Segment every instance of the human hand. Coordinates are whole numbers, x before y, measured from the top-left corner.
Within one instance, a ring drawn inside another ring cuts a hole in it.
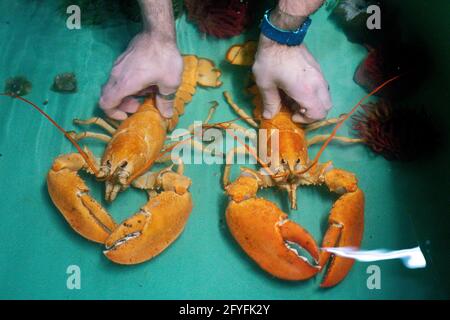
[[[331,107],[331,99],[328,84],[324,78],[320,66],[305,46],[288,46],[279,44],[261,34],[253,70],[256,82],[263,98],[264,108],[263,117],[269,119],[273,117],[280,111],[281,103],[279,88],[295,102],[293,120],[297,122],[308,123],[324,118]],[[280,0],[278,5],[270,15],[271,22],[280,28],[287,30],[295,30],[304,22],[307,17],[318,9],[322,4],[324,0]]]
[[[279,89],[283,90],[285,94],[291,98],[297,103],[293,117],[293,121],[303,123],[310,123],[325,118],[332,105],[329,91],[328,84],[324,78],[319,65],[306,47],[302,45],[294,47],[290,47],[278,44],[267,38],[262,34],[253,69],[255,79],[261,93],[264,105],[263,117],[267,119],[271,119],[280,111],[281,103]]]
[[[183,61],[174,40],[162,38],[160,34],[154,35],[148,31],[144,31],[136,36],[130,43],[126,51],[117,59],[111,72],[109,80],[102,90],[102,95],[99,102],[100,106],[109,117],[119,120],[123,120],[127,118],[127,113],[132,113],[136,112],[140,104],[134,96],[141,96],[149,93],[157,87],[156,105],[163,116],[170,118],[173,114],[173,100],[166,100],[160,95],[169,95],[175,93],[181,81],[183,66]]]

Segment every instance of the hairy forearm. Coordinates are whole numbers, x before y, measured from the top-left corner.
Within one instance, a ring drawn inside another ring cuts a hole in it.
[[[160,37],[167,40],[175,41],[175,28],[172,5],[172,0],[139,0],[140,5],[143,18],[144,32],[150,32],[156,37]]]
[[[323,5],[324,0],[279,0],[278,6],[282,11],[294,16],[310,15]]]
[[[320,7],[324,2],[324,0],[279,0],[278,5],[274,9],[271,14],[270,19],[273,24],[282,29],[287,30],[295,30],[302,25],[306,18]]]

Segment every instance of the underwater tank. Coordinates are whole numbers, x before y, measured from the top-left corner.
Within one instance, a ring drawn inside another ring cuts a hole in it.
[[[338,134],[354,138],[362,136],[377,139],[371,130],[391,130],[408,141],[406,153],[397,152],[397,146],[406,146],[391,136],[386,138],[396,151],[381,149],[377,143],[368,141],[352,145],[331,142],[321,154],[320,162],[333,161],[335,166],[354,173],[365,196],[364,229],[360,250],[399,250],[419,247],[426,261],[423,268],[409,268],[400,260],[356,261],[344,280],[332,288],[320,288],[323,272],[305,281],[284,281],[267,273],[245,254],[230,232],[225,215],[229,200],[222,186],[223,164],[185,164],[184,175],[191,179],[190,191],[193,207],[183,231],[171,245],[149,261],[130,266],[112,263],[103,253],[105,246],[87,240],[75,232],[60,213],[49,195],[46,178],[54,159],[60,155],[78,151],[63,134],[21,98],[27,99],[38,106],[67,131],[84,131],[72,120],[105,117],[98,105],[102,87],[107,81],[114,62],[141,28],[138,9],[133,1],[119,1],[110,7],[103,1],[53,1],[1,0],[0,5],[0,79],[4,95],[0,96],[0,133],[1,215],[4,227],[0,236],[0,299],[263,299],[286,300],[311,299],[448,299],[450,295],[448,193],[450,189],[449,148],[450,53],[448,13],[450,9],[449,1],[387,0],[390,12],[395,12],[396,25],[389,25],[406,45],[390,49],[383,45],[382,58],[395,51],[394,61],[410,62],[402,77],[413,80],[401,82],[394,91],[402,92],[401,97],[390,98],[391,92],[368,98],[363,104],[389,100],[392,105],[419,109],[403,109],[388,119],[371,115],[376,127],[360,127],[360,136],[354,122],[366,120],[362,107],[338,129]],[[196,1],[174,1],[176,33],[179,50],[184,55],[194,55],[211,62],[220,72],[220,87],[198,85],[176,128],[188,128],[195,121],[204,121],[213,102],[216,107],[210,123],[229,121],[248,127],[228,105],[222,92],[229,91],[238,105],[250,115],[253,109],[252,96],[244,91],[251,82],[251,66],[238,67],[227,62],[225,57],[230,47],[258,39],[260,12],[241,21],[245,27],[232,29],[222,39],[206,33],[209,27],[201,18],[201,12],[187,11]],[[305,39],[305,44],[317,60],[329,85],[333,106],[328,115],[331,119],[345,114],[374,88],[363,69],[357,77],[356,71],[379,44],[351,36],[354,27],[333,16],[339,1],[327,3],[312,16],[313,22]],[[328,227],[327,217],[338,196],[322,186],[306,186],[296,190],[298,209],[291,209],[285,192],[272,187],[259,191],[258,196],[271,201],[309,232],[319,245]],[[112,203],[104,200],[105,183],[86,173],[81,173],[93,196],[119,224],[136,212],[147,202],[147,192],[133,188],[122,191]],[[81,28],[69,28],[67,8],[71,3],[81,6]],[[103,142],[92,139],[79,141],[100,158],[105,148]],[[73,270],[81,270],[82,290],[69,290],[68,279]],[[320,144],[309,147],[311,160],[320,151]],[[239,176],[239,164],[232,167],[232,180]],[[330,134],[332,126],[318,129],[317,134]],[[390,71],[377,73],[380,77],[395,75]],[[95,133],[103,133],[102,129],[92,128]],[[259,164],[244,164],[249,167],[257,168]],[[374,271],[379,276],[374,286]],[[153,171],[164,167],[157,163]]]

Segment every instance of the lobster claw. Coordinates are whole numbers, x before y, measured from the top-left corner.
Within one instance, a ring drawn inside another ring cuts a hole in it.
[[[71,154],[63,155],[56,158],[47,176],[47,184],[49,194],[53,202],[73,229],[82,236],[89,240],[100,243],[104,243],[110,232],[116,228],[116,224],[113,219],[102,206],[93,199],[89,194],[89,189],[77,173],[80,169],[86,169],[86,165],[85,161],[81,155],[76,152]]]
[[[315,261],[319,261],[319,249],[315,241],[311,235],[299,225],[288,219],[287,215],[280,210],[276,205],[271,202],[261,198],[251,198],[240,202],[231,201],[226,212],[226,221],[233,236],[245,252],[263,269],[267,272],[278,278],[286,280],[302,280],[310,278],[320,271],[320,267],[312,264],[304,257],[300,255],[297,251],[289,246],[289,242],[297,244],[303,248],[312,256]]]
[[[164,191],[152,198],[141,209],[138,213],[126,220],[115,230],[111,234],[105,243],[106,249],[104,253],[108,259],[120,264],[137,264],[148,260],[154,257],[166,249],[172,242],[176,240],[183,230],[185,225],[192,210],[192,201],[190,192],[179,194],[174,191]]]
[[[333,247],[346,247],[359,248],[363,237],[364,221],[364,194],[357,186],[357,181],[354,175],[343,170],[334,169],[325,174],[325,181],[330,190],[344,193],[334,204],[329,216],[329,226],[322,243],[322,248]],[[329,261],[327,270],[321,284],[321,287],[330,287],[334,286],[344,279],[354,264],[354,259],[333,256],[324,249],[320,255],[319,264],[323,269]]]

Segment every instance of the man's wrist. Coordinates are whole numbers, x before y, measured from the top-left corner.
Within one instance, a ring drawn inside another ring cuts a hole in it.
[[[269,38],[263,34],[261,32],[258,44],[258,50],[262,50],[275,47],[279,49],[276,50],[280,50],[280,52],[292,51],[295,50],[300,47],[304,46],[304,44],[302,44],[298,46],[289,46],[283,45]]]
[[[260,38],[258,44],[258,51],[273,47],[280,47],[282,48],[287,47],[278,43],[265,36],[265,35],[261,33],[260,36]]]
[[[272,24],[280,29],[288,31],[293,31],[298,30],[305,21],[307,19],[307,15],[292,15],[288,13],[283,11],[278,6],[272,10],[270,14],[270,21]]]
[[[140,0],[139,2],[141,6],[143,18],[143,33],[151,34],[153,38],[157,38],[161,40],[161,41],[176,42],[176,38],[172,4],[171,0]]]

